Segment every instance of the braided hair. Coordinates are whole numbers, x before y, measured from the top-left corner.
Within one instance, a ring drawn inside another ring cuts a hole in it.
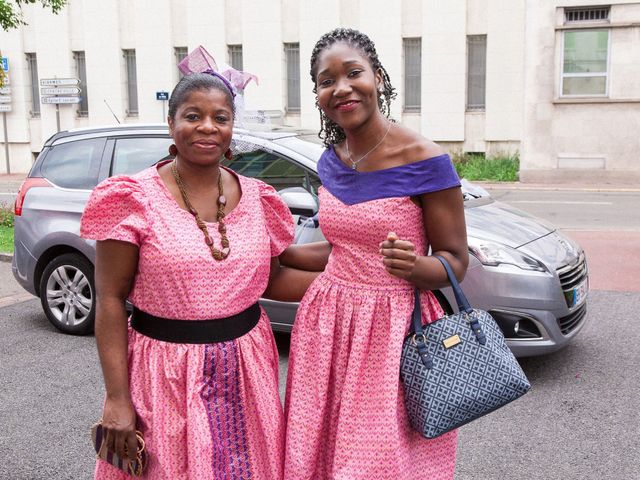
[[[312,52],[310,63],[310,73],[314,85],[313,92],[317,95],[317,85],[316,81],[318,65],[318,59],[321,53],[336,43],[342,42],[360,51],[369,61],[374,72],[380,71],[383,79],[383,91],[378,93],[378,105],[382,114],[389,118],[391,100],[396,97],[396,92],[390,81],[389,75],[379,60],[374,43],[367,35],[357,30],[346,28],[336,28],[322,36],[317,42]],[[327,117],[320,107],[316,98],[316,106],[320,113],[321,128],[318,137],[322,139],[325,146],[342,142],[347,137],[340,126]]]

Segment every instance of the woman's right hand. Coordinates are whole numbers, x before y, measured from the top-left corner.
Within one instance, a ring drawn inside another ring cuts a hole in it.
[[[130,399],[106,399],[104,407],[102,420],[102,424],[105,437],[106,446],[110,451],[115,452],[121,459],[130,460],[135,458],[138,446],[136,435],[136,414],[132,403]]]

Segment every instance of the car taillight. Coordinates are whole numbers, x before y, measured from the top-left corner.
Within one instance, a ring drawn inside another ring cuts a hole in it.
[[[31,188],[36,187],[49,187],[53,185],[44,178],[37,178],[26,178],[20,187],[18,193],[14,206],[14,216],[21,216],[22,212],[23,204],[27,191]]]

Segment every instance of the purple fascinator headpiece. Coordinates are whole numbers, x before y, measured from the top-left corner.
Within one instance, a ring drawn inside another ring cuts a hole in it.
[[[220,78],[229,89],[235,98],[237,92],[242,93],[247,84],[253,79],[258,85],[258,77],[249,73],[239,71],[225,64],[219,67],[215,60],[204,47],[199,46],[183,59],[178,65],[179,70],[185,75],[196,73],[207,73]]]

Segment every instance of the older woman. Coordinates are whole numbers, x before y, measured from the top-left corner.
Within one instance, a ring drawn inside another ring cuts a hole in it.
[[[213,72],[185,76],[173,90],[169,103],[168,121],[174,144],[169,151],[176,157],[131,176],[112,177],[98,186],[91,195],[82,220],[81,235],[97,240],[96,282],[97,296],[96,337],[107,392],[102,420],[108,450],[129,458],[136,449],[135,428],[143,432],[149,457],[146,479],[217,479],[236,478],[277,479],[281,477],[284,427],[278,388],[278,355],[268,318],[257,303],[268,285],[271,297],[286,300],[298,296],[294,288],[315,275],[279,268],[277,257],[293,239],[292,216],[273,188],[259,181],[239,176],[219,164],[229,152],[234,119],[233,89],[223,77]],[[129,478],[125,473],[98,459],[94,477],[102,479]],[[124,303],[127,298],[135,306],[129,327]]]

